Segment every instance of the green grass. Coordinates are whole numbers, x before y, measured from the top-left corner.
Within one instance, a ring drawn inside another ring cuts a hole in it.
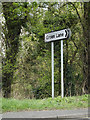
[[[48,110],[63,109],[68,109],[83,108],[87,108],[88,106],[88,95],[83,95],[81,96],[67,97],[61,98],[60,96],[53,99],[52,98],[42,99],[37,99],[39,100],[33,99],[26,99],[22,100],[12,99],[8,99],[2,98],[2,112],[18,111],[29,110]]]
[[[0,99],[0,113],[2,113],[2,99]]]

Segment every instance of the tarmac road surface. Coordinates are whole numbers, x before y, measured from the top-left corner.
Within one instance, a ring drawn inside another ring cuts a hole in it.
[[[69,110],[50,110],[36,111],[28,111],[14,112],[9,112],[2,114],[2,118],[4,118],[1,120],[10,120],[7,118],[12,118],[12,119],[13,120],[13,118],[28,118],[32,119],[31,118],[36,120],[37,119],[42,119],[40,118],[46,119],[46,118],[50,119],[51,118],[58,119],[62,118],[64,120],[65,117],[65,120],[68,120],[69,117],[70,119],[73,118],[73,120],[78,120],[76,119],[80,120],[78,119],[88,120],[86,119],[90,120],[90,118],[88,116],[88,108],[83,108],[85,109],[81,109]]]

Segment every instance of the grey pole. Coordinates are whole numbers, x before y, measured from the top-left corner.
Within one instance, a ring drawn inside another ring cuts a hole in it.
[[[61,93],[62,99],[64,96],[64,88],[63,75],[63,40],[61,40]]]
[[[51,51],[52,59],[51,57],[52,65],[52,98],[54,98],[54,42],[51,42]]]

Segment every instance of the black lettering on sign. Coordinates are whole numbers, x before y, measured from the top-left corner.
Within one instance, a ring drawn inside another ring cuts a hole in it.
[[[50,36],[50,40],[51,39],[55,38],[55,35],[51,35],[53,36]]]
[[[49,38],[48,34],[46,37],[47,41]]]
[[[61,37],[63,37],[65,35],[62,33],[58,34],[56,34],[56,38]]]
[[[47,35],[46,37],[47,41],[48,39],[52,39],[55,38],[55,35],[50,35],[52,36]]]

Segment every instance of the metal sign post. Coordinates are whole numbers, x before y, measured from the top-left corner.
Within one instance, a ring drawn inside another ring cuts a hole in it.
[[[61,93],[62,99],[64,96],[64,88],[63,75],[63,40],[61,40]]]
[[[45,34],[45,42],[51,42],[51,51],[52,59],[51,57],[52,67],[52,98],[54,98],[54,41],[61,40],[61,95],[63,99],[64,95],[64,88],[63,75],[63,40],[66,39],[70,38],[71,34],[71,30],[69,29],[65,29],[63,30],[57,31]]]
[[[54,98],[54,42],[51,42],[51,50],[52,60],[51,58],[52,66],[52,98]]]

